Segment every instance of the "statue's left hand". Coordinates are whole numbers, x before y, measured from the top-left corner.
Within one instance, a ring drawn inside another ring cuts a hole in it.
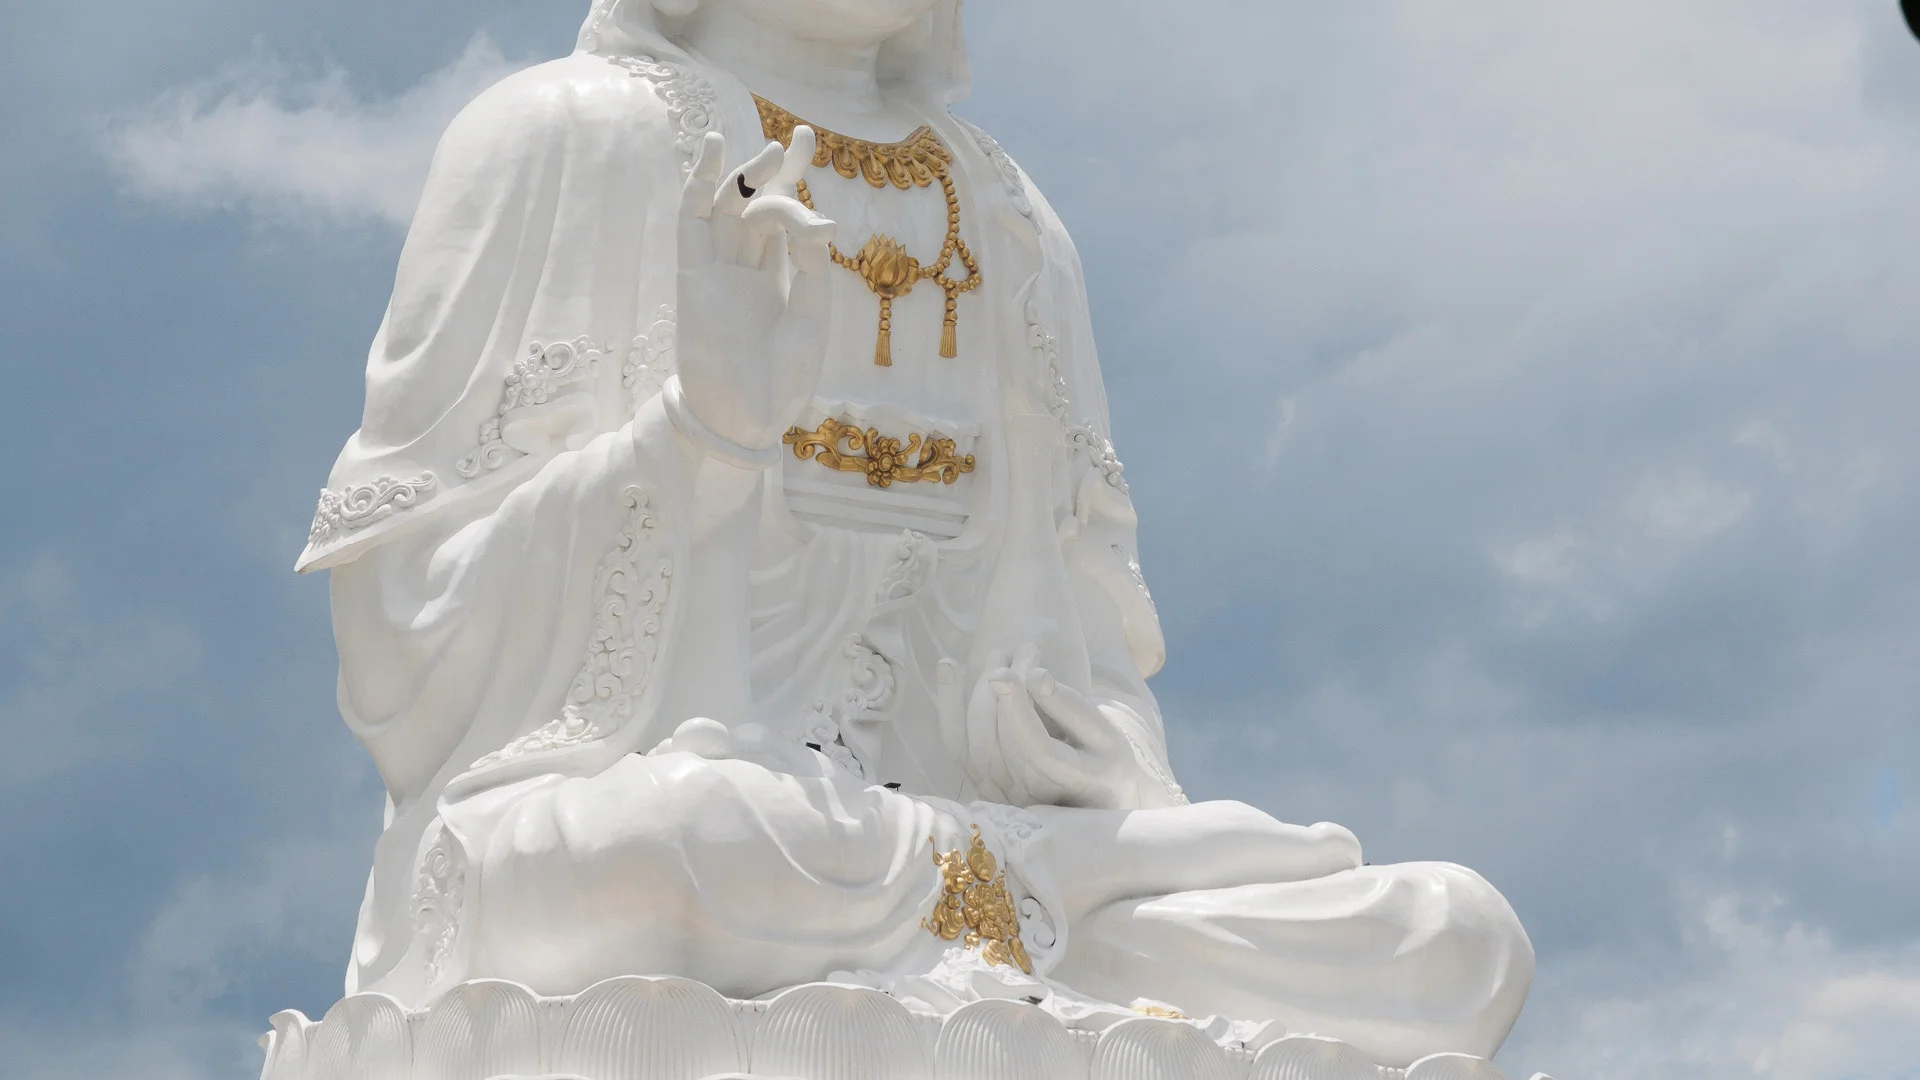
[[[1099,705],[1059,681],[1039,662],[1037,650],[1028,644],[1010,658],[1005,653],[993,653],[970,695],[962,701],[958,665],[945,661],[940,670],[943,724],[981,798],[1019,806],[1054,805],[1099,808],[1135,808],[1143,804],[1142,793],[1162,791],[1162,785],[1145,770],[1118,721]]]

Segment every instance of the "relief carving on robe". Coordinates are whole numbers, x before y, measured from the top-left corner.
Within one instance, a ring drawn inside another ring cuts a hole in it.
[[[1532,948],[1507,902],[1474,872],[1448,864],[1365,865],[1354,834],[1334,824],[1290,825],[1237,802],[1187,802],[1168,761],[1160,709],[1148,684],[1166,649],[1138,560],[1133,501],[1114,448],[1078,257],[1057,215],[997,141],[948,113],[968,88],[958,0],[598,0],[573,55],[511,75],[467,106],[441,141],[368,364],[366,414],[335,465],[301,569],[330,569],[344,718],[379,766],[391,798],[349,964],[348,987],[419,1006],[470,979],[510,979],[558,996],[619,975],[682,975],[742,999],[825,978],[858,978],[923,1008],[950,1012],[972,992],[956,971],[983,968],[1060,1014],[1223,1016],[1342,1038],[1388,1066],[1444,1050],[1491,1056],[1520,1012],[1532,973]],[[938,183],[871,183],[859,167],[909,140],[943,164]],[[856,253],[884,249],[955,274],[918,289],[887,284]]]

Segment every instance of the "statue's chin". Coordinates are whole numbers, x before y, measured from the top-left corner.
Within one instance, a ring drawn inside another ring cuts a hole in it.
[[[795,36],[801,40],[853,46],[871,46],[911,31],[946,0],[659,0],[656,5],[668,15],[694,15],[701,9],[746,17],[761,26]]]

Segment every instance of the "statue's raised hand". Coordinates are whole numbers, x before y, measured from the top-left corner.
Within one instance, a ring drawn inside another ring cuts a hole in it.
[[[678,222],[678,345],[680,386],[687,408],[714,433],[749,450],[773,447],[816,386],[824,356],[828,316],[826,275],[835,223],[800,203],[795,189],[816,152],[813,130],[802,126],[794,132],[790,150],[773,141],[749,161],[724,176],[725,140],[718,132],[705,135],[683,190]]]
[[[1037,650],[1029,644],[1011,658],[1003,652],[989,655],[986,669],[968,694],[959,682],[959,664],[943,661],[938,672],[943,732],[951,749],[957,751],[972,782],[982,798],[1014,805],[1054,805],[1105,808],[1136,808],[1165,804],[1170,794],[1164,783],[1145,766],[1120,724],[1125,721],[1056,679],[1039,661]]]

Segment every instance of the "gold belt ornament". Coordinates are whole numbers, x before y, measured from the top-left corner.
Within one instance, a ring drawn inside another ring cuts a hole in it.
[[[990,965],[1017,966],[1030,976],[1033,966],[1020,936],[1017,915],[1005,881],[1005,873],[998,868],[994,855],[985,845],[976,824],[968,849],[940,853],[934,840],[933,860],[943,876],[943,894],[930,917],[922,921],[922,927],[946,941],[962,940],[966,948],[982,948],[982,956]]]
[[[940,356],[957,357],[957,296],[977,288],[982,279],[976,260],[960,235],[960,207],[950,173],[952,155],[929,126],[921,126],[900,142],[884,144],[856,139],[809,124],[816,134],[815,168],[830,166],[845,179],[863,178],[873,188],[921,189],[939,181],[947,207],[947,227],[940,254],[933,263],[922,264],[891,236],[874,234],[852,258],[829,244],[833,263],[858,275],[879,300],[880,310],[874,364],[891,366],[890,338],[893,299],[908,295],[919,281],[931,280],[946,294]],[[804,122],[780,107],[754,95],[765,137],[790,147],[794,129]],[[795,187],[799,200],[810,209],[815,206],[804,179]],[[968,273],[963,279],[945,276],[957,256]]]
[[[782,438],[800,460],[817,460],[821,465],[837,471],[864,473],[870,486],[888,488],[895,482],[934,482],[952,485],[961,475],[975,471],[975,456],[955,457],[955,440],[931,435],[910,434],[904,444],[899,439],[880,435],[876,428],[862,428],[827,417],[811,432],[795,425]]]

